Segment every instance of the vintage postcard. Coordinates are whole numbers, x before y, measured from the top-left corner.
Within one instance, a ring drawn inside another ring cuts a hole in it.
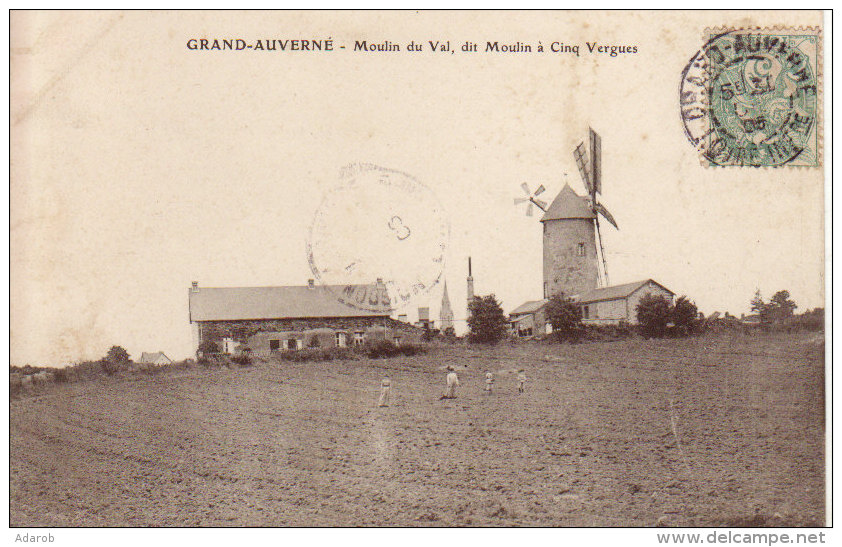
[[[825,527],[830,522],[825,332],[828,127],[826,14],[816,11],[28,11],[10,12],[10,524],[23,542],[76,527],[726,527],[741,542],[741,527]]]

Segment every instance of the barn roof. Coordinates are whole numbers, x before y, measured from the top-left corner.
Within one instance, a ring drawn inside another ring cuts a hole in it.
[[[588,219],[596,217],[586,198],[580,196],[566,183],[564,187],[558,194],[551,204],[542,218],[541,222],[552,220],[581,218]]]
[[[514,309],[514,310],[510,312],[510,316],[534,313],[541,309],[547,302],[547,300],[538,300],[534,301],[528,301]]]
[[[353,302],[354,294],[362,295],[376,288],[375,284],[368,285],[328,286],[322,285],[306,286],[206,288],[190,289],[189,296],[190,321],[256,320],[267,319],[346,317],[388,317],[390,312],[385,305],[380,312],[362,309],[340,301],[347,298],[349,302]]]
[[[163,357],[169,360],[163,352],[142,352],[142,354],[139,362],[143,364],[147,364],[156,363],[159,358]]]
[[[585,303],[626,298],[645,285],[651,282],[674,295],[674,293],[662,285],[650,279],[640,281],[590,290],[580,295],[575,298],[578,303]]]

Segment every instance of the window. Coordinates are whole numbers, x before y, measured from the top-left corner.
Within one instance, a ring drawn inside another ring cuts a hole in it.
[[[280,340],[269,340],[269,343],[270,351],[278,351],[280,348]]]
[[[354,333],[354,344],[355,346],[359,346],[363,344],[364,340],[364,332],[358,331]]]
[[[337,332],[335,335],[336,343],[337,347],[346,347],[347,343],[346,337],[346,333],[342,332]]]
[[[583,319],[588,319],[590,310],[589,311],[589,306],[584,306],[583,309]]]
[[[288,339],[286,340],[285,341],[285,349],[289,350],[293,350],[298,349],[297,342],[297,340],[293,339]]]
[[[585,244],[583,243],[578,243],[577,254],[577,255],[581,257],[585,256]]]

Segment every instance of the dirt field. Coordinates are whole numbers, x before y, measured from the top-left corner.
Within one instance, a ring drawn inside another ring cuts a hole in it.
[[[798,335],[724,335],[684,340],[630,341],[568,345],[530,344],[484,349],[454,347],[423,356],[376,361],[270,364],[235,370],[192,369],[178,373],[57,385],[40,395],[13,400],[10,405],[11,526],[329,526],[333,525],[618,526],[689,525],[820,525],[824,523],[824,407],[823,344],[813,335]],[[447,363],[460,367],[461,387],[457,400],[441,400]],[[375,409],[381,375],[391,375],[394,401],[389,409]],[[525,393],[518,394],[512,368],[524,367],[529,377]],[[484,395],[484,372],[497,371],[496,393]]]

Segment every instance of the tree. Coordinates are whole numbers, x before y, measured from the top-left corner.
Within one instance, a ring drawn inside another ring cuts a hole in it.
[[[546,306],[546,311],[547,317],[552,327],[554,336],[570,340],[575,338],[580,334],[582,316],[580,307],[562,294],[555,294],[550,298]]]
[[[768,324],[777,321],[783,321],[793,316],[794,311],[797,307],[796,303],[790,299],[790,292],[783,290],[776,292],[768,303],[764,301],[759,290],[757,290],[754,297],[751,301],[751,310],[759,314],[761,323]]]
[[[130,360],[130,356],[126,350],[120,346],[112,346],[108,351],[105,360],[110,363],[117,364],[122,364],[127,362]]]
[[[759,289],[757,289],[753,298],[750,303],[751,305],[751,310],[759,315],[760,322],[765,324],[770,322],[770,306],[763,300],[762,295]]]
[[[507,331],[507,321],[500,304],[493,294],[481,297],[474,297],[469,306],[469,316],[467,321],[469,329],[468,340],[472,343],[485,343],[492,344],[497,342],[504,337]]]
[[[792,316],[797,306],[793,300],[790,300],[790,293],[784,289],[774,294],[769,304],[773,320],[783,320]]]
[[[455,340],[456,338],[455,330],[453,326],[447,326],[442,332],[443,336],[449,341]]]
[[[670,301],[663,296],[659,295],[646,294],[641,299],[636,308],[636,313],[637,319],[641,326],[642,332],[645,338],[663,336],[666,330],[666,325],[670,321],[672,313],[672,307]]]
[[[110,375],[118,371],[123,364],[127,363],[130,359],[128,352],[120,346],[112,346],[108,351],[105,357],[100,360],[100,365],[105,372]]]
[[[681,296],[676,301],[672,309],[671,319],[675,326],[686,334],[695,331],[700,319],[698,310],[695,304],[685,296]]]

